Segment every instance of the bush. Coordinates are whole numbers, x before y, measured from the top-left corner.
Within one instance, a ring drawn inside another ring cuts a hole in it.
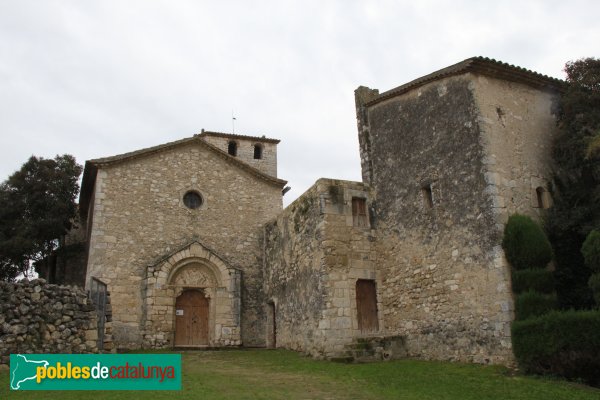
[[[524,292],[516,296],[515,305],[515,320],[522,320],[543,315],[557,308],[557,301],[556,294],[544,294],[533,291],[527,291],[529,292]]]
[[[600,231],[594,230],[589,233],[584,242],[582,246],[581,251],[583,255],[586,266],[592,270],[593,272],[600,273]]]
[[[588,284],[591,289],[593,293],[593,295],[597,305],[600,306],[600,273],[596,273],[591,275],[589,279]]]
[[[546,236],[540,226],[529,217],[523,215],[515,214],[510,216],[504,231],[502,243],[508,262],[517,270],[543,268],[552,260],[552,248]]]
[[[558,375],[570,379],[582,379],[587,383],[596,386],[600,385],[600,311],[570,311],[562,312],[554,311],[540,317],[521,321],[515,321],[512,325],[512,339],[514,353],[521,369],[529,373]]]
[[[555,285],[553,273],[545,269],[526,269],[518,271],[512,271],[512,289],[515,294],[517,294],[531,290],[541,293],[553,293],[555,290]]]

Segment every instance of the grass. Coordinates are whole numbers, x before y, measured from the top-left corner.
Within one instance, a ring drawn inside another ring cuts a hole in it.
[[[453,363],[406,360],[381,363],[359,364],[340,364],[323,361],[316,361],[293,352],[281,350],[234,350],[230,351],[203,351],[183,353],[183,390],[176,392],[134,392],[130,391],[102,392],[65,391],[57,392],[17,392],[9,390],[9,371],[0,371],[0,399],[58,399],[63,400],[92,398],[96,400],[143,399],[148,398],[153,400],[178,398],[193,399],[417,399],[462,399],[514,399],[525,400],[532,399],[555,400],[600,399],[600,390],[562,381],[531,377],[513,376],[504,368],[500,367]]]

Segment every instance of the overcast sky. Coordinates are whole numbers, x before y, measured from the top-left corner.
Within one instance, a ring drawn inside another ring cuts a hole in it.
[[[0,180],[4,180],[33,154],[47,158],[70,152],[82,164],[88,159],[109,156],[191,136],[201,130],[232,132],[232,109],[236,118],[235,133],[279,138],[279,177],[288,180],[292,190],[284,197],[287,205],[320,177],[361,180],[353,91],[360,85],[386,90],[472,56],[486,56],[562,79],[565,61],[600,55],[600,1],[483,1],[325,1],[235,1],[131,0],[103,1],[0,0]]]

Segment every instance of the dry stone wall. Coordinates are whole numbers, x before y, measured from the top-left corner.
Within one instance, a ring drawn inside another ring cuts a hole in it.
[[[98,351],[97,346],[98,333],[97,328],[97,320],[95,308],[83,290],[74,286],[63,286],[47,284],[44,279],[14,283],[0,282],[0,364],[9,364],[10,353],[94,353]]]

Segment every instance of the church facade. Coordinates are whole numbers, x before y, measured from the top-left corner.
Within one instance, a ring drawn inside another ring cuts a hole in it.
[[[88,161],[85,168],[80,203],[87,244],[86,286],[94,278],[106,283],[111,295],[113,340],[119,348],[258,346],[291,348],[319,357],[380,358],[414,357],[505,364],[512,363],[510,323],[514,317],[509,268],[500,245],[502,229],[509,215],[518,212],[539,218],[551,204],[551,143],[556,134],[555,108],[562,82],[527,70],[484,58],[472,58],[383,93],[361,86],[355,93],[363,182],[321,179],[283,211],[282,200],[286,182],[277,177],[277,139],[207,132],[186,139],[122,155]]]

